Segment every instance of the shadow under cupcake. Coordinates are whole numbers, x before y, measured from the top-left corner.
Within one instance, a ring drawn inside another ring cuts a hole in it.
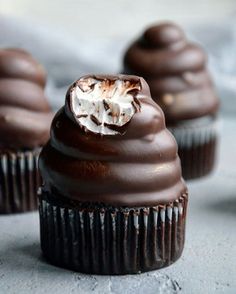
[[[40,204],[40,224],[41,246],[44,255],[52,264],[82,272],[97,274],[119,274],[138,273],[168,266],[180,257],[184,246],[186,214],[188,197],[186,186],[181,176],[181,169],[175,140],[166,128],[163,113],[159,107],[151,98],[148,85],[143,79],[135,76],[102,76],[86,76],[73,83],[67,92],[65,106],[56,114],[51,127],[51,137],[47,145],[43,148],[39,161],[39,165],[43,180],[43,184],[39,194]]]
[[[219,102],[210,76],[206,68],[206,55],[202,48],[195,44],[188,42],[181,28],[172,23],[164,23],[148,28],[144,33],[141,38],[134,42],[127,51],[124,57],[124,72],[130,74],[136,74],[144,77],[149,84],[153,99],[158,103],[164,112],[168,129],[173,133],[178,145],[182,168],[183,176],[186,179],[192,179],[201,177],[207,175],[213,170],[215,162],[218,136],[217,117]]]
[[[42,145],[46,143],[49,137],[49,127],[53,116],[44,93],[44,89],[46,81],[46,75],[44,70],[41,65],[26,52],[20,49],[0,49],[0,213],[15,213],[36,210],[38,206],[37,195],[37,190],[41,182],[38,170],[38,158]]]

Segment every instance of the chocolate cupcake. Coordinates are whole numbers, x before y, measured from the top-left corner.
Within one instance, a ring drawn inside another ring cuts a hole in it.
[[[84,76],[72,84],[67,93],[64,107],[56,114],[51,127],[51,138],[40,154],[39,166],[43,180],[43,185],[39,195],[41,247],[44,255],[52,264],[82,272],[98,274],[118,274],[137,273],[161,268],[170,265],[180,257],[184,246],[187,199],[187,189],[181,175],[181,170],[176,143],[170,132],[166,129],[163,112],[151,98],[148,85],[143,79],[136,76],[96,76]]]
[[[28,53],[20,49],[0,49],[0,213],[12,213],[28,211],[37,209],[37,190],[40,184],[37,163],[41,146],[48,140],[51,121],[53,116],[44,93],[44,88],[46,80],[45,72],[41,65]]]
[[[187,41],[183,31],[177,25],[170,23],[164,23],[151,27],[146,30],[141,38],[132,44],[125,54],[124,61],[125,72],[131,74],[136,74],[144,77],[150,86],[152,97],[161,107],[164,112],[167,126],[177,140],[182,167],[183,175],[185,179],[199,178],[208,174],[213,170],[215,159],[217,140],[217,115],[219,103],[211,78],[206,68],[206,55],[203,50],[197,45]]]

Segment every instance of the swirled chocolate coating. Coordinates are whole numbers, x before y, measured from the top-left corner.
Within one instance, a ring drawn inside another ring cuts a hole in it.
[[[72,200],[77,200],[83,202],[92,202],[103,203],[115,206],[122,206],[135,207],[147,205],[156,205],[162,203],[168,203],[176,199],[186,192],[186,187],[181,176],[181,169],[175,140],[165,126],[164,115],[160,108],[151,98],[148,85],[142,78],[135,76],[121,76],[90,76],[92,80],[120,81],[136,85],[136,91],[132,93],[139,104],[140,108],[132,117],[130,121],[122,127],[122,132],[117,132],[111,135],[107,135],[87,131],[76,118],[71,108],[71,99],[76,83],[71,86],[67,94],[65,107],[61,108],[56,115],[52,123],[50,141],[43,149],[39,161],[39,165],[44,183],[44,189],[49,192],[56,191]]]
[[[23,50],[11,48],[9,49],[0,49],[0,149],[32,149],[41,146],[46,143],[49,137],[49,133],[50,125],[53,115],[51,111],[44,92],[44,88],[46,83],[46,74],[42,66],[28,53]]]
[[[144,33],[142,37],[131,45],[124,57],[124,64],[125,72],[131,74],[136,74],[144,77],[148,83],[150,87],[153,99],[159,104],[164,111],[167,123],[175,122],[179,120],[192,119],[207,115],[213,115],[217,112],[219,104],[210,76],[206,68],[206,55],[201,47],[186,40],[184,33],[181,28],[172,23],[164,23],[149,28]]]

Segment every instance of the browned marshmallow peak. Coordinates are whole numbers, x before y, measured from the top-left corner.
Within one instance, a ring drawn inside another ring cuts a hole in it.
[[[71,85],[67,93],[65,106],[56,114],[51,127],[51,137],[47,145],[43,148],[39,161],[39,165],[44,183],[43,189],[53,195],[58,194],[73,200],[81,202],[104,203],[108,205],[117,206],[137,207],[171,202],[177,199],[186,192],[186,187],[182,179],[180,163],[177,153],[177,148],[175,140],[165,126],[164,116],[162,110],[151,98],[149,88],[144,79],[136,76],[121,75],[115,76],[94,75],[83,77]],[[90,116],[96,116],[96,123]],[[85,115],[81,121],[81,113]],[[113,113],[110,117],[109,112]]]
[[[46,83],[46,73],[42,66],[28,53],[22,49],[12,48],[7,49],[0,49],[0,149],[30,149],[41,146],[46,143],[49,137],[49,132],[51,120],[53,115],[51,111],[44,92],[44,88]]]
[[[211,78],[206,68],[206,64],[207,60],[206,55],[202,48],[195,44],[188,42],[182,29],[173,23],[164,23],[151,27],[146,30],[141,38],[132,44],[127,51],[124,58],[125,73],[136,74],[144,77],[148,83],[150,87],[153,99],[160,105],[164,112],[166,117],[167,123],[181,120],[198,118],[207,115],[213,115],[217,112],[219,104]]]

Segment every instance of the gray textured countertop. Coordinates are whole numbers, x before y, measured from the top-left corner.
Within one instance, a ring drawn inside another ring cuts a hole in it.
[[[236,293],[236,120],[228,118],[222,121],[222,128],[224,132],[221,139],[220,158],[216,172],[212,176],[200,181],[189,182],[190,197],[188,214],[186,243],[182,258],[169,268],[140,275],[113,277],[83,275],[49,265],[41,258],[39,243],[38,213],[32,213],[10,216],[0,216],[0,293],[15,293],[19,294],[36,293],[64,294],[77,293],[151,293],[184,293],[188,294],[227,293]]]

